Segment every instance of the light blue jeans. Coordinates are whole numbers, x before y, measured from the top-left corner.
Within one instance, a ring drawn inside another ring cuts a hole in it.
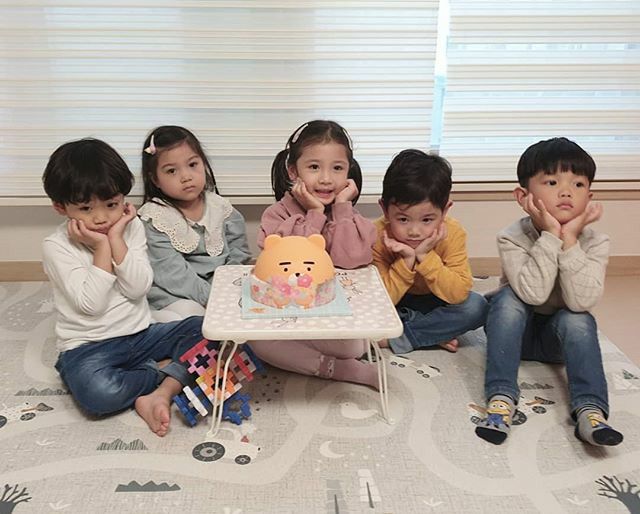
[[[202,317],[194,316],[181,321],[153,324],[143,331],[131,335],[112,338],[96,342],[89,342],[60,354],[55,366],[79,406],[88,413],[95,416],[100,416],[116,412],[132,406],[138,397],[153,392],[166,376],[171,376],[184,385],[189,384],[192,380],[184,364],[179,361],[179,357],[202,339]],[[172,361],[160,370],[156,362],[168,358]]]
[[[476,329],[484,324],[488,308],[487,302],[484,297],[472,291],[469,296],[462,304],[448,304],[434,295],[418,295],[406,294],[395,307],[402,321],[404,330],[402,336],[388,340],[392,351],[397,354],[406,353],[417,349],[431,347],[450,340],[470,330]]]
[[[520,395],[517,379],[520,360],[530,360],[549,363],[565,363],[569,389],[571,414],[574,419],[577,410],[586,404],[598,406],[607,418],[609,411],[607,385],[603,367],[596,322],[589,312],[578,312],[562,309],[551,315],[534,314],[534,308],[521,300],[509,286],[505,286],[489,298],[489,311],[485,327],[487,338],[487,357],[485,377],[485,393],[487,400],[497,394],[508,395],[517,403]]]

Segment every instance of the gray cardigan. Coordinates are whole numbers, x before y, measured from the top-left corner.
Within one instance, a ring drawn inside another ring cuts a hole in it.
[[[153,284],[147,297],[152,309],[159,310],[180,299],[189,299],[205,306],[209,298],[210,286],[215,270],[218,266],[228,264],[245,264],[251,259],[243,216],[225,200],[212,193],[207,193],[207,209],[217,209],[218,224],[209,227],[182,219],[187,226],[180,227],[182,234],[187,234],[193,239],[185,244],[185,237],[177,239],[174,227],[167,227],[150,217],[143,207],[141,217],[145,226],[149,257],[154,274]],[[208,250],[206,236],[218,243],[215,251]],[[167,205],[165,209],[175,209]],[[224,212],[220,213],[220,208],[224,208]]]

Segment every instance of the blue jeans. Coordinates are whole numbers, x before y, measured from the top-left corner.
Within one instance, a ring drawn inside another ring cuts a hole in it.
[[[100,416],[116,412],[132,406],[138,397],[153,392],[167,375],[185,385],[193,381],[184,364],[179,361],[179,357],[202,339],[202,317],[195,316],[180,321],[153,324],[143,331],[127,336],[116,337],[96,342],[88,342],[76,348],[62,352],[59,356],[55,366],[79,406],[91,415]],[[169,358],[173,361],[160,370],[156,361]]]
[[[485,328],[487,339],[487,360],[485,378],[485,393],[487,400],[497,394],[508,395],[517,403],[520,395],[517,379],[520,360],[531,360],[549,363],[565,363],[570,397],[570,408],[573,418],[578,409],[587,404],[598,406],[607,418],[609,413],[607,384],[603,368],[596,321],[589,312],[578,312],[562,309],[551,315],[543,315],[534,312],[534,307],[523,302],[509,286],[505,286],[489,299],[489,311]]]
[[[448,304],[434,295],[418,295],[406,294],[396,306],[399,316],[402,321],[404,329],[403,333],[400,337],[389,340],[389,345],[393,352],[397,354],[407,353],[416,349],[431,347],[450,340],[470,330],[476,329],[483,325],[486,317],[488,306],[484,297],[472,291],[469,296],[462,304]]]

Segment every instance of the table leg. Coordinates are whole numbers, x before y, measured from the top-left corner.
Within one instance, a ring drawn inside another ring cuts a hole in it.
[[[392,425],[393,421],[389,414],[388,385],[385,361],[378,344],[376,340],[369,340],[369,347],[368,354],[372,350],[375,357],[378,371],[378,380],[382,415],[386,422]]]
[[[212,403],[212,417],[211,428],[207,433],[207,437],[214,437],[217,433],[221,424],[226,391],[226,386],[228,375],[228,370],[238,346],[238,342],[223,341],[219,349],[218,358],[216,364],[216,368],[215,383],[217,384],[220,374],[221,362],[223,358],[225,359],[225,363],[219,388],[214,389],[214,399]],[[224,351],[230,343],[231,349],[228,356],[224,358]]]

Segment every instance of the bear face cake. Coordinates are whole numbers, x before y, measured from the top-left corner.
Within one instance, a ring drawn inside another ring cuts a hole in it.
[[[298,306],[304,308],[311,308],[328,303],[335,298],[335,269],[329,255],[325,250],[325,241],[323,236],[315,234],[308,237],[296,236],[283,237],[273,234],[264,239],[264,248],[257,260],[250,277],[250,294],[253,301],[277,308],[283,308],[289,306]]]

